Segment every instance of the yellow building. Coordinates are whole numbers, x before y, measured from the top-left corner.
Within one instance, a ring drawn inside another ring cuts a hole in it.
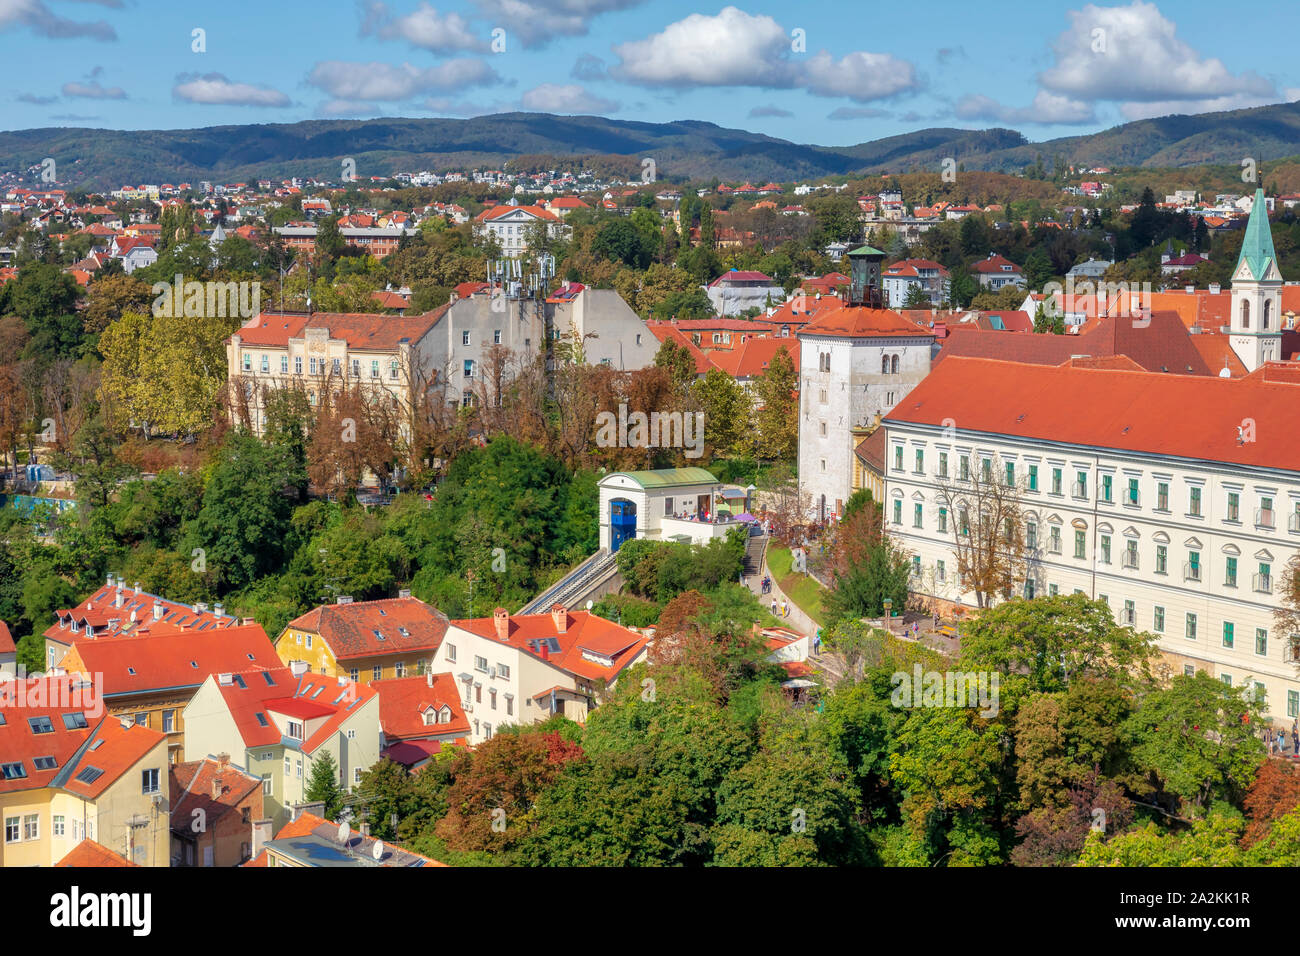
[[[398,598],[355,603],[349,597],[341,596],[336,604],[320,606],[290,622],[275,643],[276,652],[286,665],[303,665],[308,672],[360,682],[417,675],[427,671],[448,629],[449,621],[440,611],[413,597],[405,589]]]
[[[82,681],[64,676],[15,681],[6,685],[0,714],[0,867],[53,866],[85,839],[94,840],[140,866],[169,866],[169,809],[167,775],[167,739],[161,732],[103,715],[94,693],[83,693]]]

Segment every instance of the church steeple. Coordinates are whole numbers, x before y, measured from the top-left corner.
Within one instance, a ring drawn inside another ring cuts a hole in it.
[[[1280,312],[1282,279],[1277,264],[1263,187],[1257,188],[1238,260],[1231,283],[1230,343],[1248,370],[1253,371],[1265,362],[1278,360],[1281,356]]]

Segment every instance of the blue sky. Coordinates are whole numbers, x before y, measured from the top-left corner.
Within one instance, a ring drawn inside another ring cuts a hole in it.
[[[930,0],[921,3],[773,2],[703,5],[697,0],[338,0],[225,0],[221,4],[144,0],[0,0],[0,128],[17,129],[56,125],[140,129],[389,116],[466,116],[514,110],[595,114],[636,121],[703,120],[804,142],[844,145],[932,126],[1011,127],[1036,140],[1100,130],[1131,119],[1300,99],[1294,44],[1300,4],[1275,2],[1236,6],[1199,0],[1117,4]],[[205,52],[195,52],[194,30],[201,30]]]

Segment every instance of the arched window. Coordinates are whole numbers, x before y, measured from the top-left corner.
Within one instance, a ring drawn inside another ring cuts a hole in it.
[[[1263,304],[1262,317],[1262,329],[1266,330],[1270,329],[1271,319],[1271,299],[1266,299]]]
[[[890,368],[890,363],[888,355],[882,355],[882,374],[889,374]]]
[[[1241,324],[1243,329],[1250,329],[1250,301],[1243,299],[1241,307]]]
[[[891,362],[891,373],[896,375],[899,371],[899,355],[893,355]]]

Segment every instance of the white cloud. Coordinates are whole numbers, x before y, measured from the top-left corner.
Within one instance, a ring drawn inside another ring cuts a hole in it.
[[[596,114],[612,112],[618,109],[618,103],[591,94],[578,84],[564,84],[544,83],[524,93],[521,98],[521,104],[525,110],[543,112],[567,114]]]
[[[774,106],[768,105],[752,107],[748,114],[748,118],[766,118],[770,117],[781,118],[791,118],[795,115],[792,111]]]
[[[361,63],[342,61],[325,61],[315,64],[306,81],[337,99],[350,100],[401,100],[424,93],[441,92],[499,83],[500,76],[481,59],[461,58],[423,69],[407,63],[396,65],[381,62]]]
[[[582,36],[587,34],[590,20],[600,14],[627,9],[638,5],[644,0],[473,0],[481,18],[485,19],[493,28],[499,27],[507,31],[507,45],[513,35],[524,47],[537,47],[545,45],[558,36]]]
[[[1003,123],[1058,124],[1067,125],[1096,123],[1097,117],[1093,105],[1066,97],[1040,90],[1029,107],[1019,108],[1006,106],[987,96],[976,94],[966,96],[955,105],[954,114],[959,118],[969,120],[990,120]]]
[[[282,107],[290,105],[290,98],[285,94],[272,88],[231,81],[221,73],[179,75],[172,92],[176,98],[193,103],[207,105],[235,105],[265,107]]]
[[[89,83],[81,83],[71,82],[63,84],[61,91],[64,96],[94,99],[123,99],[127,98],[125,91],[119,87],[104,88],[97,80],[93,80]]]
[[[65,39],[86,37],[103,41],[114,41],[118,37],[113,27],[104,20],[89,22],[77,21],[58,16],[41,0],[0,0],[0,32],[24,27],[41,36],[54,39]],[[101,5],[116,6],[121,4],[109,2]]]
[[[787,87],[792,85],[793,69],[784,55],[790,50],[790,37],[771,16],[749,14],[733,6],[727,6],[718,15],[692,14],[645,39],[623,43],[614,48],[622,62],[612,72],[621,79],[648,85],[679,86],[756,86]]]
[[[373,35],[384,40],[404,40],[415,47],[437,53],[486,51],[488,47],[486,36],[476,35],[466,18],[452,11],[443,16],[427,2],[423,2],[411,13],[401,16],[394,15],[385,3],[376,1],[367,5],[360,35]]]
[[[846,97],[859,101],[880,99],[915,90],[919,87],[915,69],[912,64],[888,54],[861,52],[851,52],[837,61],[824,50],[809,58],[803,72],[805,84],[809,92],[819,96]]]
[[[1125,119],[1131,121],[1178,114],[1195,114],[1234,110],[1273,104],[1281,101],[1278,96],[1256,96],[1248,94],[1233,94],[1225,96],[1196,100],[1176,100],[1122,103],[1119,110]]]
[[[889,116],[889,111],[877,108],[863,107],[838,107],[828,115],[828,119],[837,120],[851,120],[881,118]]]
[[[1161,14],[1156,4],[1136,0],[1127,7],[1100,7],[1090,4],[1068,14],[1070,25],[1053,43],[1055,65],[1038,76],[1042,88],[1078,100],[1111,100],[1123,102],[1210,101],[1233,95],[1275,97],[1274,84],[1250,70],[1234,75],[1219,58],[1204,57],[1176,36],[1176,25]]]

